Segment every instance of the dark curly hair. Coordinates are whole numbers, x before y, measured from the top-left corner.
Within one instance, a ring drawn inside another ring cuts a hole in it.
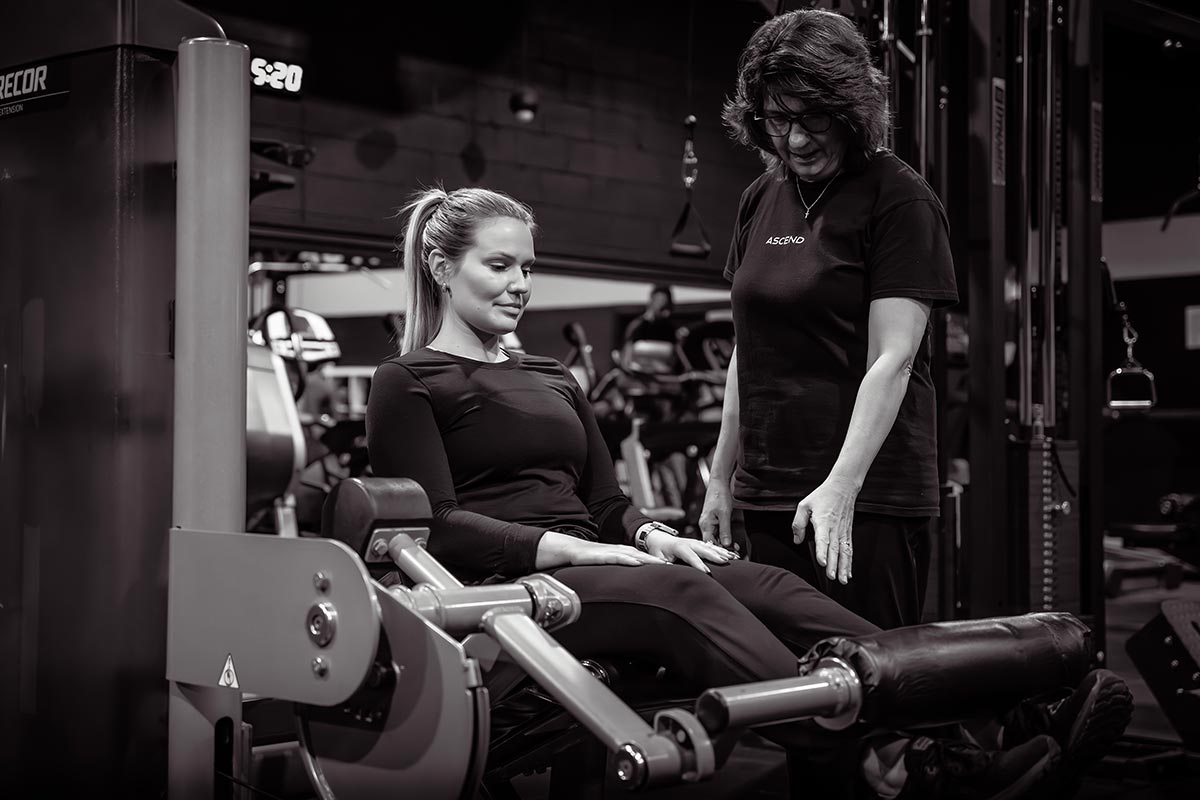
[[[761,111],[768,98],[796,97],[812,108],[829,109],[850,127],[855,145],[847,152],[849,167],[860,166],[883,148],[890,122],[886,76],[872,64],[866,40],[849,19],[832,12],[815,9],[800,9],[771,18],[755,31],[740,56],[736,92],[724,105],[722,117],[736,141],[757,151],[769,170],[780,180],[787,177],[787,167],[777,156],[771,139],[752,118]]]

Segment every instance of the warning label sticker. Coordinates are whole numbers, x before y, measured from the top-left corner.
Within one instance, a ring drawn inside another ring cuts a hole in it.
[[[236,689],[240,688],[236,672],[231,654],[228,654],[218,682],[218,686]]]

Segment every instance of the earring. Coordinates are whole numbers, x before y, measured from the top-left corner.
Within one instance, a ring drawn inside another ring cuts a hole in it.
[[[444,293],[448,296],[452,296],[451,289],[448,284],[443,284],[441,287]]]

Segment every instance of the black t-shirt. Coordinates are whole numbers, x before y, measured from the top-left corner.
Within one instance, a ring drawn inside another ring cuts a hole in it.
[[[465,583],[514,578],[533,573],[538,541],[547,530],[613,543],[629,544],[637,527],[650,520],[634,510],[618,486],[608,452],[588,402],[564,366],[551,358],[513,354],[503,363],[480,362],[424,348],[383,363],[375,372],[368,403],[366,425],[371,465],[376,476],[413,478],[426,490],[434,517],[427,549]]]
[[[807,219],[794,180],[780,181],[765,173],[743,192],[725,274],[732,283],[732,307],[737,340],[740,417],[739,458],[734,477],[735,506],[787,510],[826,479],[843,445],[859,386],[867,367],[869,303],[886,296],[916,298],[940,307],[958,301],[944,209],[925,181],[892,153],[882,152],[860,171],[840,175],[824,187],[802,185],[809,204],[825,189]],[[930,325],[916,355],[909,384],[895,423],[866,476],[856,507],[861,511],[912,516],[937,515],[939,508],[935,431],[935,397],[930,375]]]

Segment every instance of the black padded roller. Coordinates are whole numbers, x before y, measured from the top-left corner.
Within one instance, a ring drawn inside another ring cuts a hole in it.
[[[428,528],[431,521],[431,509],[426,494],[417,482],[404,478],[371,478],[349,478],[338,483],[325,501],[322,516],[322,536],[343,541],[365,559],[372,532],[379,528]]]
[[[801,674],[810,672],[821,658],[838,656],[854,668],[862,684],[863,700],[859,721],[896,728],[952,722],[979,715],[1002,713],[1022,700],[1073,688],[1091,667],[1093,654],[1090,630],[1068,613],[1037,613],[1021,616],[927,624],[886,631],[868,637],[826,639],[814,646],[802,661]]]

